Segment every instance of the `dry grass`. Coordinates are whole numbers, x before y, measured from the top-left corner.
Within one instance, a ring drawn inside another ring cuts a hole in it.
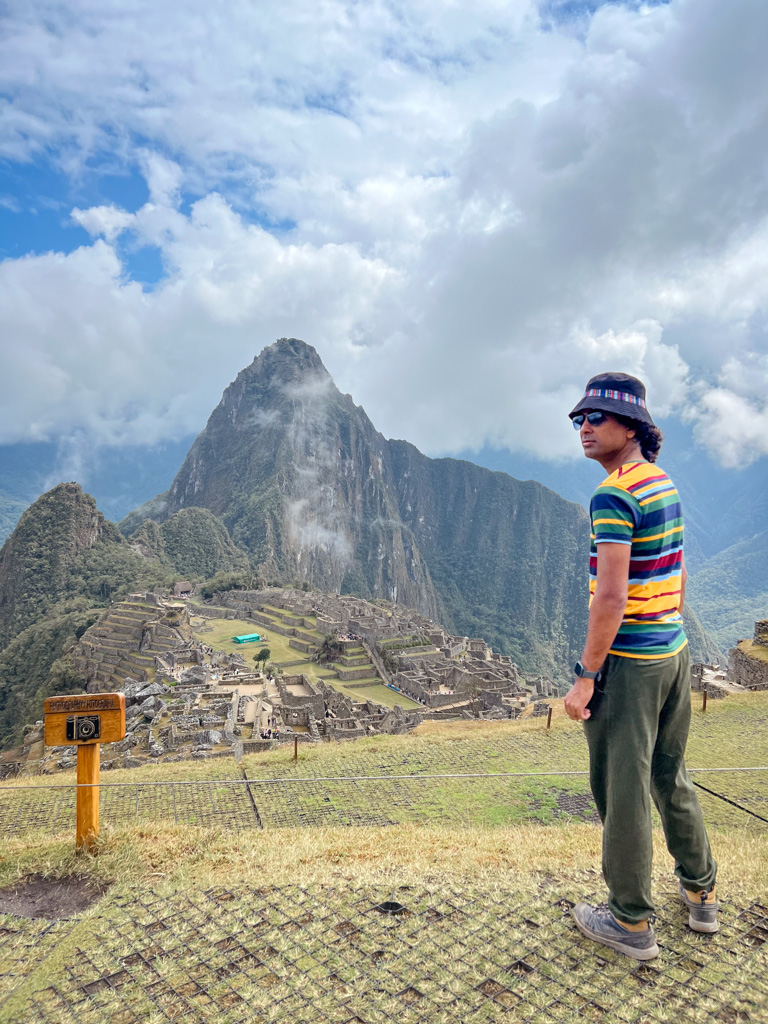
[[[536,825],[471,830],[403,825],[384,828],[322,828],[252,832],[151,823],[103,831],[95,855],[76,855],[71,834],[53,837],[36,834],[6,841],[0,861],[0,886],[32,873],[54,878],[75,872],[113,883],[148,882],[158,891],[170,892],[194,884],[197,888],[258,880],[263,884],[314,883],[332,884],[344,878],[360,884],[396,881],[398,885],[426,883],[439,877],[457,883],[485,885],[522,884],[526,877],[543,874],[564,878],[580,871],[600,871],[601,828],[588,824],[543,827]],[[768,846],[764,836],[734,830],[716,832],[712,837],[713,850],[720,864],[721,888],[733,898],[763,901],[768,893]],[[657,875],[673,870],[660,831],[653,833]]]
[[[409,798],[429,823],[232,830],[158,820],[159,802],[149,821],[103,827],[95,855],[75,855],[72,826],[56,835],[30,831],[4,841],[0,849],[0,887],[34,873],[53,878],[75,874],[115,885],[104,901],[73,925],[64,922],[43,936],[30,924],[6,942],[0,977],[11,993],[0,1014],[0,1021],[30,1020],[30,998],[49,1007],[44,1020],[71,1021],[63,1003],[103,976],[123,970],[122,957],[152,942],[133,918],[149,900],[177,923],[166,935],[173,949],[157,961],[156,984],[172,1006],[178,979],[199,978],[212,1007],[230,991],[215,970],[230,966],[217,943],[233,941],[253,918],[254,886],[272,888],[276,910],[267,941],[273,959],[231,975],[250,1011],[266,1021],[313,1020],[298,991],[331,1020],[349,1020],[347,992],[329,987],[329,977],[349,980],[361,1017],[414,1019],[399,1001],[385,1002],[390,968],[430,996],[442,993],[463,1000],[455,1014],[436,1012],[435,1023],[467,1019],[478,1003],[477,987],[504,967],[495,951],[509,950],[509,960],[536,954],[536,939],[519,912],[507,919],[507,906],[522,906],[546,931],[547,956],[538,959],[530,981],[510,976],[526,1015],[547,992],[568,1003],[574,983],[608,1007],[593,1019],[661,1022],[759,1019],[764,954],[742,940],[754,917],[736,919],[743,907],[768,904],[768,844],[739,811],[709,833],[720,868],[719,892],[726,908],[720,945],[696,942],[697,975],[688,972],[690,946],[662,833],[654,831],[655,885],[666,934],[654,984],[640,990],[634,963],[612,954],[598,960],[551,902],[556,897],[602,899],[600,826],[569,818],[544,826],[539,821],[506,819],[491,827],[478,823],[484,803],[508,810],[518,796],[531,815],[553,780],[526,778],[517,788],[483,781],[473,789],[464,778],[419,783],[419,773],[581,770],[587,763],[582,731],[564,715],[562,701],[553,701],[552,730],[542,718],[505,722],[427,722],[409,736],[368,738],[355,743],[303,746],[295,766],[289,749],[244,758],[251,777],[413,774]],[[695,696],[689,762],[710,767],[768,763],[768,693],[733,696],[710,704],[704,715]],[[326,945],[327,925],[358,913],[353,903],[364,886],[371,895],[413,885],[410,899],[446,897],[470,911],[427,926],[413,947],[372,917],[360,931],[357,944]],[[234,758],[200,762],[183,762],[105,773],[103,782],[190,781],[241,778]],[[78,1021],[101,1024],[134,1007],[139,1019],[159,1020],[137,973],[122,989],[104,989],[78,1004]],[[759,775],[729,774],[707,782],[737,798],[761,799]],[[672,982],[698,986],[699,1000],[688,1017],[665,1002]],[[319,899],[328,912],[294,933],[281,931],[285,916],[299,917],[299,904]],[[469,819],[457,827],[438,814],[442,807],[464,808]],[[557,780],[558,792],[585,790],[585,777]],[[224,913],[211,895],[218,889],[234,890]],[[242,1005],[210,1018],[223,1022],[242,1019]],[[5,784],[74,781],[72,774]],[[310,785],[305,803],[311,813],[320,797]],[[452,969],[454,948],[465,958],[460,975]],[[501,1011],[490,1001],[475,1021]],[[227,804],[223,786],[211,786],[218,803]],[[380,967],[366,957],[373,950],[384,956]],[[179,928],[190,948],[176,947]],[[6,793],[9,805],[23,794]],[[328,947],[337,959],[327,966]],[[519,1019],[507,1007],[504,1019]]]
[[[740,640],[737,646],[739,650],[753,658],[764,663],[768,663],[768,647],[762,645],[756,644],[750,639]]]

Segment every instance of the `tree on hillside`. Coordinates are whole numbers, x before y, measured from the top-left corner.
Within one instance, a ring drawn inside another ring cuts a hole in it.
[[[253,659],[257,664],[260,663],[264,664],[270,659],[271,653],[270,649],[268,647],[264,647],[255,654]]]
[[[334,635],[327,635],[324,639],[317,653],[316,658],[319,663],[331,663],[336,661],[343,654],[344,650],[342,642]]]

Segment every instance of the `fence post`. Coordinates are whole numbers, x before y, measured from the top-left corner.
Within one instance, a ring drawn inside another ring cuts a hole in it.
[[[551,704],[548,710],[547,721],[547,725],[546,727],[549,731],[551,727],[552,713],[553,709]]]
[[[708,692],[705,685],[703,692],[702,712],[706,712]]]
[[[91,850],[99,833],[99,789],[98,785],[100,776],[100,743],[96,742],[80,745],[77,749],[77,782],[78,786],[76,800],[76,846],[78,850]]]

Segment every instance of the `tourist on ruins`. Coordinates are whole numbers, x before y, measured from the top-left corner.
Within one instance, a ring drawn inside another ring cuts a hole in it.
[[[564,702],[568,717],[583,722],[589,750],[591,788],[603,825],[603,873],[609,892],[608,903],[594,907],[581,902],[572,910],[577,926],[586,936],[642,961],[659,955],[653,931],[651,798],[659,810],[690,928],[700,932],[717,932],[716,864],[713,860],[697,796],[686,770],[684,756],[691,714],[689,656],[682,619],[686,574],[683,553],[683,521],[679,497],[671,480],[655,463],[663,438],[647,410],[643,382],[623,373],[604,373],[590,379],[584,396],[569,415],[579,434],[585,456],[600,464],[606,476],[591,498],[590,605],[586,642],[575,672],[575,681]]]

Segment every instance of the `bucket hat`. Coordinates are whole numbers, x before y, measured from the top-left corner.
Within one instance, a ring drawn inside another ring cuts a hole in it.
[[[568,415],[571,419],[585,409],[604,411],[654,425],[646,405],[646,390],[644,384],[638,378],[619,372],[609,372],[593,376],[587,383],[584,396]]]

